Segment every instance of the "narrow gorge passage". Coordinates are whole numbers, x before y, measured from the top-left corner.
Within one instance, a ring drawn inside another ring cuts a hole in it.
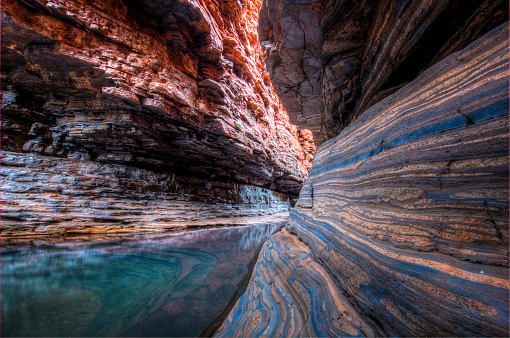
[[[2,330],[14,336],[45,334],[48,319],[33,309],[61,304],[72,310],[75,299],[90,298],[88,314],[79,313],[64,325],[53,325],[53,335],[146,336],[195,336],[205,332],[220,336],[332,336],[418,336],[503,337],[509,335],[509,273],[508,4],[500,0],[375,0],[299,0],[133,0],[88,2],[83,0],[7,0],[2,2],[2,244],[8,244],[5,287],[2,277],[2,294],[29,277],[14,273],[21,260],[48,262],[38,250],[57,252],[68,243],[106,243],[119,249],[103,250],[89,265],[94,279],[107,275],[101,264],[111,265],[118,255],[118,271],[139,277],[136,260],[150,262],[139,270],[157,282],[146,286],[144,278],[135,278],[105,298],[102,290],[85,278],[76,288],[77,273],[62,274],[73,283],[42,292],[45,302],[38,303],[29,289],[17,293],[25,301],[2,302]],[[198,330],[189,331],[181,309],[217,307]],[[129,299],[123,289],[138,288],[141,296],[109,325],[96,325],[105,310],[115,314]],[[173,250],[180,245],[170,239],[164,249],[147,249],[153,238],[179,235],[190,248]],[[244,234],[263,230],[250,254],[236,252]],[[69,253],[66,263],[50,262],[42,270],[72,262],[70,271],[80,270],[79,254]],[[212,239],[194,243],[192,227]],[[213,237],[218,230],[233,235],[230,239]],[[273,234],[272,222],[285,229]],[[220,266],[220,278],[208,273]],[[224,253],[214,254],[211,247],[225,249]],[[235,290],[242,285],[247,288],[241,296]],[[27,265],[19,273],[36,271]],[[185,279],[196,271],[200,279]],[[261,244],[257,261],[250,263]],[[192,284],[204,278],[204,287]]]
[[[481,1],[464,3],[453,1],[352,2],[332,1],[298,3],[267,0],[269,27],[265,32],[276,48],[271,54],[277,92],[293,81],[282,71],[297,54],[306,57],[294,63],[296,74],[302,66],[304,79],[319,89],[322,96],[322,120],[312,130],[319,143],[312,168],[290,217],[290,224],[264,245],[246,291],[217,332],[220,337],[245,336],[325,337],[368,336],[423,337],[427,336],[506,337],[509,333],[509,278],[508,187],[509,181],[508,4]],[[317,105],[317,97],[304,97],[298,85],[281,97],[285,106],[287,97],[299,98],[300,106],[287,108],[291,117],[314,122],[314,112],[303,108],[310,103]],[[320,72],[306,77],[309,63],[322,56]],[[305,44],[291,45],[292,34],[305,35]],[[318,29],[322,34],[322,41],[313,39]],[[322,143],[332,130],[337,136]],[[331,119],[339,121],[333,124],[324,123]],[[307,36],[317,44],[308,44]]]
[[[311,133],[292,125],[268,78],[257,34],[259,0],[235,2],[193,1],[62,1],[10,0],[2,2],[2,209],[1,231],[2,245],[2,335],[9,336],[194,336],[213,331],[236,301],[264,241],[287,222],[291,203],[295,202],[310,167],[315,147]]]

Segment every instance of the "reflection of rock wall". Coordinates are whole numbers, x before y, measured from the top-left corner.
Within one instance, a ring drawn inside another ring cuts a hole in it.
[[[296,196],[309,168],[314,146],[304,151],[301,145],[307,143],[295,126],[290,124],[263,68],[262,51],[256,34],[259,0],[214,2],[136,0],[116,1],[41,1],[7,0],[2,3],[2,142],[4,150],[29,152],[62,157],[77,157],[101,162],[123,164],[175,173],[180,176],[256,185]]]
[[[279,0],[264,0],[260,14],[259,37],[266,49],[266,63],[274,86],[287,110],[292,123],[311,130],[318,145],[338,135],[340,131],[349,125],[367,109],[411,81],[424,70],[451,53],[459,50],[491,29],[508,20],[508,4],[501,0],[441,0],[433,1],[411,0],[400,1],[386,0],[354,0],[350,1],[328,0],[283,1]]]
[[[176,231],[154,234],[143,234],[88,236],[29,238],[12,238],[2,241],[2,288],[2,332],[4,336],[47,336],[56,337],[64,335],[87,336],[111,336],[138,337],[161,336],[198,337],[212,319],[221,313],[242,283],[262,245],[272,233],[279,230],[283,224],[265,223],[240,227],[228,227],[190,231]],[[42,320],[35,313],[33,304],[25,300],[35,298],[37,309],[43,308],[46,312]],[[65,302],[55,294],[72,297],[72,302]],[[30,325],[18,318],[31,318]]]
[[[509,182],[508,29],[507,22],[459,52],[451,55],[425,71],[413,81],[366,111],[336,138],[322,145],[317,152],[313,167],[295,209],[291,209],[291,220],[287,234],[274,236],[264,247],[247,290],[218,333],[223,336],[242,335],[345,336],[349,335],[428,336],[509,336],[509,257],[508,186]]]

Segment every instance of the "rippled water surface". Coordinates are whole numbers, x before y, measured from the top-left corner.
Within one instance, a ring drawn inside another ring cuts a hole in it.
[[[282,225],[282,223],[239,227],[209,229],[169,234],[127,238],[123,237],[113,239],[104,237],[74,238],[49,242],[40,240],[13,245],[2,242],[1,267],[1,336],[198,336],[222,311],[231,299],[249,270],[250,263],[265,240]]]

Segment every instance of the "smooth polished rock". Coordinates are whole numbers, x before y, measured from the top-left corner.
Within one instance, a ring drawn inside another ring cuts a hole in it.
[[[318,148],[310,175],[302,190],[296,208],[291,209],[291,221],[286,234],[273,236],[263,248],[248,287],[217,334],[221,336],[291,336],[509,336],[509,243],[508,190],[509,178],[508,23],[504,23],[460,51],[449,56],[425,71],[413,81],[366,111],[337,137]]]
[[[377,333],[370,321],[365,320],[338,289],[328,271],[315,260],[309,247],[296,236],[286,230],[274,235],[264,244],[248,288],[217,332],[217,336],[228,337],[257,336],[303,337],[318,336],[342,337],[347,336],[373,336]]]

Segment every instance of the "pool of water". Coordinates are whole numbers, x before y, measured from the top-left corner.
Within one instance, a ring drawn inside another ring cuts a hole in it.
[[[1,263],[1,336],[86,336],[90,337],[127,336],[163,336],[167,337],[198,336],[225,309],[249,271],[251,262],[266,239],[281,227],[280,223],[238,227],[216,228],[167,234],[112,238],[97,236],[49,240],[35,240],[18,243],[2,242]]]

